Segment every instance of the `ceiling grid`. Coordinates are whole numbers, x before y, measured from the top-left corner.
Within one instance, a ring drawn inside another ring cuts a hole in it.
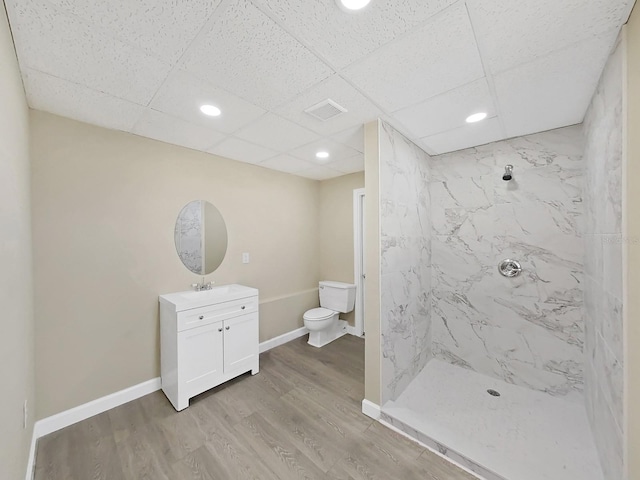
[[[608,56],[633,4],[631,0],[409,0],[373,0],[363,11],[348,13],[337,7],[336,0],[193,0],[182,2],[162,0],[5,0],[30,107],[108,128],[120,130],[318,180],[364,170],[362,124],[381,117],[431,154],[435,155],[581,122]],[[306,109],[330,98],[348,111],[324,122],[305,113]],[[204,117],[199,108],[204,104],[216,105],[223,113],[218,117]],[[481,111],[487,113],[487,120],[467,125],[466,116]],[[319,149],[331,153],[327,160],[318,160],[314,155]]]

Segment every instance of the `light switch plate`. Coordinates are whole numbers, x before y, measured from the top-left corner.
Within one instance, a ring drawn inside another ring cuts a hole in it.
[[[243,264],[248,264],[250,262],[250,258],[249,253],[243,253],[242,256],[242,260]]]

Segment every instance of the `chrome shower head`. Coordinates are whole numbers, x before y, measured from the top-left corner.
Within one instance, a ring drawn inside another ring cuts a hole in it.
[[[502,178],[504,181],[508,181],[512,180],[513,176],[512,171],[513,173],[513,165],[506,165],[505,168],[505,173],[504,173]]]

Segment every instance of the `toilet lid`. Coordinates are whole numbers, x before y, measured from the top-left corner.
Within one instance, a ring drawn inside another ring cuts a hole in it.
[[[323,320],[334,315],[336,313],[333,311],[325,308],[319,307],[321,308],[315,308],[308,311],[304,314],[304,319],[313,321],[314,320]]]

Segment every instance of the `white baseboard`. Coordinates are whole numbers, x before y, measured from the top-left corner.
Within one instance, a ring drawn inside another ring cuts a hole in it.
[[[161,379],[158,377],[153,379],[103,397],[43,419],[36,422],[34,426],[32,446],[32,450],[35,455],[35,444],[37,439],[44,436],[81,421],[161,389]],[[272,349],[309,333],[306,328],[302,327],[264,342],[260,344],[260,353]],[[30,464],[34,461],[30,458]]]
[[[336,339],[340,337],[349,333],[349,326],[347,321],[339,319],[338,322],[338,326],[337,330]]]
[[[32,430],[32,436],[29,454],[27,466],[25,480],[33,480],[35,473],[35,466],[36,448],[37,440],[35,428],[35,424]]]
[[[263,353],[269,350],[289,342],[310,333],[306,327],[302,327],[266,341],[259,344],[259,353]],[[356,331],[355,327],[349,325],[344,321],[346,332],[348,334],[359,336]]]
[[[347,327],[347,332],[348,334],[360,337],[363,336],[357,332],[356,327],[349,325]]]
[[[302,327],[286,333],[279,336],[263,342],[259,346],[259,352],[263,353],[269,350],[284,344],[310,333],[306,327]]]
[[[34,438],[39,438],[86,419],[156,391],[161,388],[161,379],[158,377],[100,398],[87,403],[59,413],[36,422],[34,426]]]
[[[362,402],[362,413],[376,420],[379,420],[381,415],[381,410],[380,406],[369,401],[365,399]]]
[[[34,426],[26,475],[26,480],[31,480],[33,476],[37,439],[71,425],[161,389],[161,379],[159,377],[153,379],[103,397],[37,421]],[[306,327],[302,327],[261,343],[258,350],[262,353],[310,333]]]

